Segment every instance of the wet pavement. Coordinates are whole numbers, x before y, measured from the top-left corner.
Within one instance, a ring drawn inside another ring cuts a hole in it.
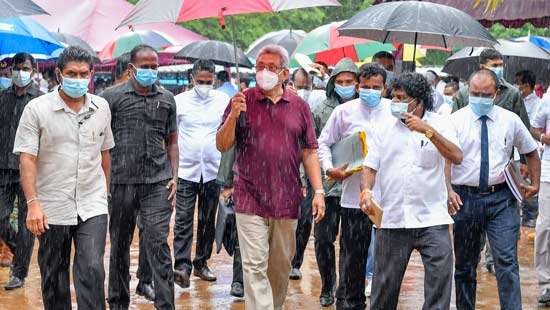
[[[217,282],[213,283],[204,282],[193,276],[190,288],[184,290],[176,286],[176,309],[244,309],[244,302],[229,295],[230,286],[232,278],[232,259],[223,250],[219,255],[214,254],[209,264],[218,278]],[[299,281],[291,281],[289,288],[285,309],[319,309],[318,297],[320,293],[320,279],[317,268],[313,247],[313,238],[310,238],[302,269],[303,279]],[[7,292],[0,288],[0,310],[42,309],[40,286],[40,277],[36,257],[37,241],[30,269],[30,274],[23,289]],[[522,229],[519,252],[520,256],[520,270],[522,289],[523,309],[537,309],[537,297],[538,291],[535,271],[533,264],[533,241],[528,241],[527,234],[533,229]],[[415,252],[408,267],[402,287],[398,309],[402,310],[409,309],[414,310],[422,308],[423,296],[423,269],[419,255]],[[485,270],[481,264],[478,270],[477,309],[485,310],[494,309],[499,309],[496,279]],[[132,303],[131,309],[153,309],[152,303],[135,294],[136,281],[135,274],[137,268],[138,248],[137,233],[131,249]],[[0,268],[0,283],[2,287],[8,281],[9,273],[9,268]],[[104,266],[108,267],[109,251],[107,247]],[[74,310],[76,306],[73,287],[71,287]],[[450,309],[456,309],[453,305]]]

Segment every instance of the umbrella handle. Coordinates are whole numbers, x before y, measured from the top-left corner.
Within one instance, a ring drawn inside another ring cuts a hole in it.
[[[235,19],[233,15],[231,18],[231,33],[233,42],[234,54],[235,63],[236,67],[237,81],[239,81],[239,86],[238,84],[239,91],[243,91],[240,88],[240,75],[238,59],[238,55],[236,43],[235,32]],[[245,112],[241,112],[239,116],[239,126],[243,128],[246,124],[246,116]]]

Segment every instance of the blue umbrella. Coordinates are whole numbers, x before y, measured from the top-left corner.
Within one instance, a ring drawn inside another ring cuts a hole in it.
[[[0,59],[12,56],[19,52],[26,52],[32,55],[37,59],[46,59],[50,58],[52,53],[56,50],[64,46],[55,38],[41,25],[29,17],[22,16],[17,18],[0,19]]]

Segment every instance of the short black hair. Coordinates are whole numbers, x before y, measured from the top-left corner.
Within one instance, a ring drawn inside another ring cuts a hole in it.
[[[500,59],[498,60],[503,60],[503,58],[502,54],[498,51],[494,49],[490,48],[486,48],[480,53],[479,58],[479,64],[485,64],[490,60],[495,60]]]
[[[452,82],[448,82],[445,86],[445,88],[451,88],[456,92],[460,91],[459,90],[459,84],[453,81]]]
[[[379,59],[381,58],[392,59],[390,60],[395,61],[393,54],[386,51],[380,51],[375,54],[374,53],[373,59]]]
[[[459,84],[460,80],[458,77],[450,75],[446,76],[442,78],[443,82],[447,83],[451,83],[452,82],[458,84]]]
[[[117,60],[115,70],[115,78],[117,79],[121,78],[124,73],[128,68],[128,64],[130,63],[130,53],[126,53],[121,55],[115,60]]]
[[[86,50],[80,47],[76,46],[69,46],[64,49],[59,56],[57,63],[57,67],[62,71],[69,62],[86,62],[89,66],[90,70],[92,70],[93,64],[93,56]]]
[[[31,65],[33,68],[33,70],[36,66],[36,61],[34,57],[31,54],[23,52],[21,52],[16,54],[15,54],[12,59],[12,66],[15,67],[15,66],[26,62],[27,60],[30,61]]]
[[[383,67],[378,64],[372,63],[374,64],[363,64],[359,69],[359,77],[361,78],[368,79],[374,76],[379,75],[383,77],[383,82],[385,85],[387,76],[386,72]]]
[[[468,80],[468,84],[470,85],[473,78],[479,76],[487,77],[493,80],[496,90],[498,90],[499,86],[499,82],[498,78],[494,72],[490,70],[485,69],[481,69],[471,74]]]
[[[405,92],[408,96],[422,102],[426,111],[433,111],[433,92],[431,86],[428,82],[426,78],[421,74],[412,72],[408,72],[400,75],[395,79],[392,85],[393,90],[401,90]]]
[[[192,74],[194,74],[198,73],[202,71],[207,71],[210,73],[214,74],[215,72],[215,65],[213,61],[212,60],[204,59],[199,59],[194,62],[192,70]]]
[[[535,74],[531,71],[527,70],[523,70],[518,72],[517,72],[515,76],[519,78],[522,84],[527,84],[532,88],[534,88],[536,83],[536,78]]]
[[[134,64],[137,59],[137,56],[140,52],[145,51],[147,50],[152,51],[156,54],[157,54],[157,52],[152,46],[145,44],[141,44],[136,46],[131,50],[130,55],[130,62]]]
[[[224,70],[220,71],[219,71],[216,76],[216,79],[221,82],[229,82],[230,80],[228,72]]]
[[[303,68],[298,68],[292,73],[291,77],[291,81],[295,81],[296,75],[299,73],[303,74],[308,80],[310,77],[306,70]]]
[[[241,77],[240,83],[244,83],[246,86],[247,87],[249,86],[250,82],[251,81],[247,78]]]

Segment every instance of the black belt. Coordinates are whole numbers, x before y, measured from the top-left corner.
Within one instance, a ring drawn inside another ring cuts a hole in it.
[[[505,182],[499,184],[488,186],[488,189],[484,191],[481,191],[479,187],[475,187],[463,185],[454,185],[454,187],[460,191],[466,192],[470,194],[486,195],[494,193],[502,190],[508,187],[507,183]]]

